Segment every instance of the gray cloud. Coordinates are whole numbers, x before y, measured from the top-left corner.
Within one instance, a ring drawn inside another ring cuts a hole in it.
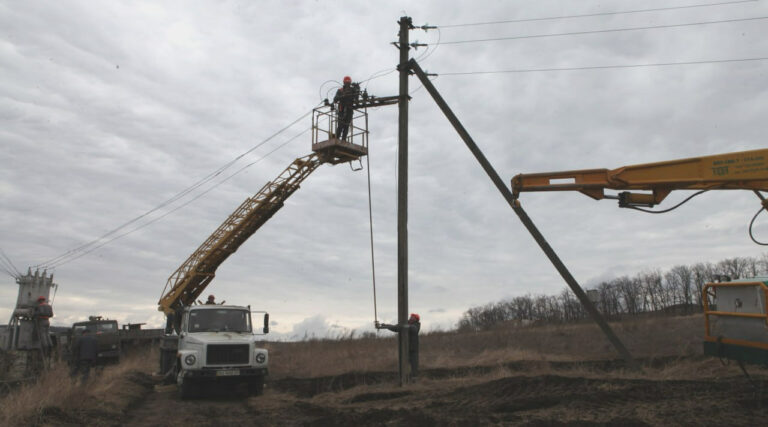
[[[320,84],[348,74],[359,80],[395,66],[397,51],[389,44],[397,35],[396,21],[405,7],[417,23],[448,24],[637,8],[629,3],[540,1],[533,4],[485,3],[483,7],[455,2],[386,3],[238,2],[213,3],[27,2],[0,2],[0,196],[0,246],[24,269],[97,237],[157,205],[258,143],[321,101]],[[671,67],[438,77],[433,81],[505,180],[520,172],[609,167],[765,147],[763,122],[768,61]],[[425,318],[425,326],[452,326],[466,307],[518,294],[559,292],[564,285],[423,89],[411,100],[409,242],[411,311],[442,307]],[[331,324],[351,329],[371,326],[374,314],[369,253],[365,171],[354,173],[344,165],[319,168],[276,216],[221,266],[209,290],[220,298],[267,310],[279,321],[275,333],[328,329]],[[654,216],[620,210],[610,201],[597,203],[579,194],[524,194],[522,204],[578,279],[587,282],[613,275],[734,256],[756,256],[762,251],[746,238],[746,225],[759,204],[749,192],[709,192],[671,214]],[[168,276],[241,202],[274,177],[294,158],[310,152],[308,137],[302,137],[170,216],[55,270],[60,289],[53,324],[66,324],[93,314],[158,325],[163,320],[155,305]],[[422,65],[434,72],[648,63],[764,56],[768,43],[763,20],[728,24],[439,47]],[[371,158],[379,319],[396,319],[396,108],[370,110]],[[767,6],[758,3],[653,13],[440,30],[442,41],[700,21],[766,15]],[[241,160],[232,171],[256,160],[311,124],[308,119]],[[387,96],[397,92],[396,73],[370,81],[369,92]],[[14,301],[17,287],[7,277],[0,287],[0,301]],[[439,33],[415,31],[411,37],[433,44]],[[11,306],[0,304],[0,316],[10,317]],[[758,235],[768,235],[764,222],[756,227]],[[669,205],[687,195],[671,195]]]

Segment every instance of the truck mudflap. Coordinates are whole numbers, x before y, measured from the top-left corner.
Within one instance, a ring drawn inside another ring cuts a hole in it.
[[[188,370],[184,372],[184,378],[189,379],[203,379],[226,378],[238,378],[255,377],[260,376],[265,378],[268,374],[268,368],[234,368],[212,369]]]

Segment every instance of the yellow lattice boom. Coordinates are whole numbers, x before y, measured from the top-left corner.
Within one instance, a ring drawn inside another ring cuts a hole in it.
[[[315,170],[322,163],[318,154],[314,153],[295,160],[273,181],[267,183],[252,197],[245,200],[177,270],[169,277],[160,300],[158,309],[168,314],[183,306],[192,304],[214,277],[217,267],[233,253],[283,206],[285,200],[299,188],[301,182]]]

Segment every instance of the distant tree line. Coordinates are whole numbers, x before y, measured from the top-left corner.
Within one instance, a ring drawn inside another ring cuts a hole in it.
[[[592,289],[587,289],[587,293],[600,311],[609,319],[614,319],[646,313],[663,313],[688,314],[702,310],[702,291],[705,284],[726,278],[737,279],[765,275],[768,271],[768,253],[759,257],[739,257],[726,259],[716,263],[698,263],[690,266],[678,265],[665,272],[657,269],[640,273],[634,276],[624,276],[602,282]],[[502,323],[525,324],[560,323],[578,321],[587,317],[587,313],[571,290],[567,287],[557,295],[525,295],[468,309],[462,316],[458,324],[459,331],[486,330]]]

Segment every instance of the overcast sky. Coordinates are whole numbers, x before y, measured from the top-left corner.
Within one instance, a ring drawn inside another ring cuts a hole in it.
[[[397,20],[406,13],[416,24],[446,25],[439,31],[413,31],[410,39],[431,45],[412,52],[433,73],[668,63],[768,57],[768,19],[756,19],[714,24],[458,44],[454,41],[696,23],[768,16],[765,1],[682,9],[475,26],[449,25],[590,14],[713,3],[704,0],[610,1],[367,2],[295,1],[58,1],[0,1],[0,246],[22,271],[92,240],[158,206],[311,110],[349,74],[356,82],[384,73],[366,84],[370,94],[397,95],[396,61]],[[625,165],[764,148],[768,99],[768,60],[672,66],[438,76],[433,82],[506,182],[517,173],[592,168],[614,168]],[[528,293],[557,294],[565,285],[425,91],[413,77],[410,109],[409,260],[410,307],[421,314],[426,329],[451,328],[468,307]],[[347,165],[321,166],[273,218],[220,267],[205,294],[270,312],[277,336],[335,333],[348,329],[371,330],[374,317],[369,244],[366,171],[353,172]],[[259,162],[164,218],[55,269],[55,325],[68,325],[91,314],[157,326],[164,320],[156,305],[168,276],[241,204],[298,157],[311,153],[309,133],[264,156],[311,125],[308,117],[241,159],[217,179],[133,224],[126,232],[176,208],[249,163]],[[521,200],[533,219],[582,285],[649,269],[763,253],[747,236],[747,225],[760,203],[747,191],[709,192],[670,214],[654,216],[617,208],[614,201],[594,201],[578,193],[528,193]],[[370,110],[370,151],[379,320],[391,322],[396,319],[396,181],[397,107]],[[0,282],[0,324],[10,317],[18,287],[7,274]],[[684,199],[688,192],[673,193],[662,207]],[[764,217],[755,230],[768,240]]]

